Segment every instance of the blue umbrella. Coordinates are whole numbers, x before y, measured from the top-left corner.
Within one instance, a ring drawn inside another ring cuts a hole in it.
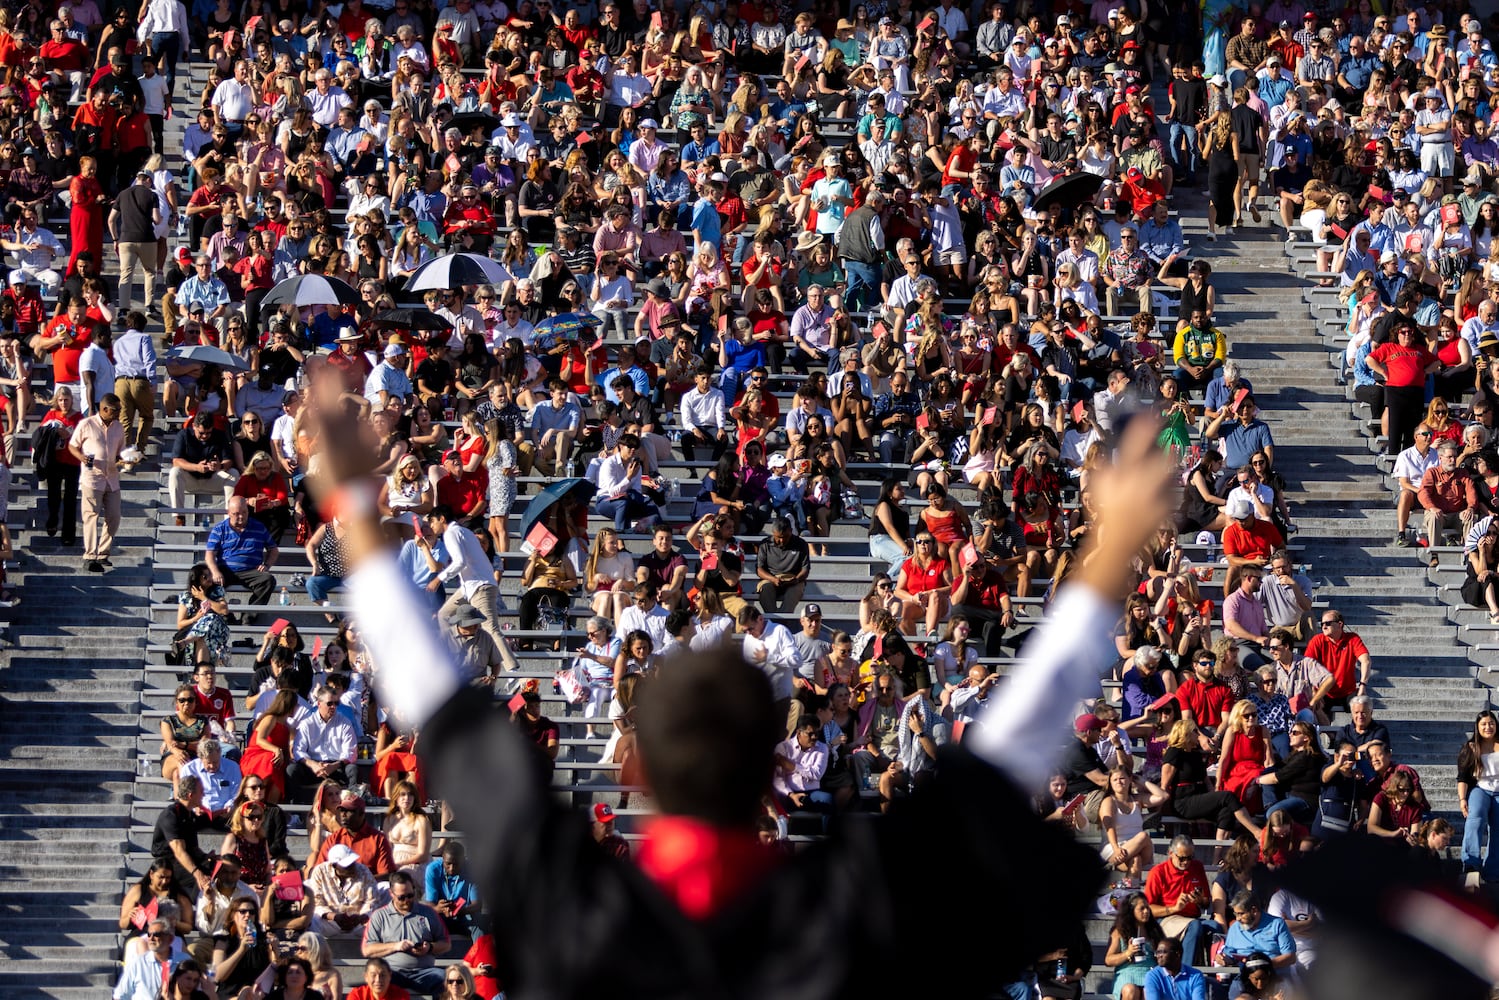
[[[586,504],[596,492],[596,486],[585,478],[563,478],[549,484],[536,495],[531,498],[522,516],[519,532],[519,536],[523,541],[534,526],[558,503],[566,497],[573,496],[580,502]]]
[[[603,327],[604,321],[590,312],[565,312],[555,316],[548,316],[535,326],[535,337],[543,340],[543,349],[550,348],[563,340],[577,340],[577,334],[589,327]]]

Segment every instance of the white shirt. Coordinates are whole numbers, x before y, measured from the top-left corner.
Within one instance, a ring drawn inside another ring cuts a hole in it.
[[[1398,478],[1403,477],[1418,487],[1426,470],[1438,466],[1439,458],[1437,448],[1430,446],[1423,457],[1414,445],[1398,453],[1391,473]]]
[[[130,958],[125,964],[120,979],[113,992],[113,1000],[157,1000],[162,995],[163,983],[162,962],[153,951],[148,951]],[[187,956],[178,949],[174,939],[174,954],[166,963],[169,971],[174,970],[177,963]]]
[[[766,619],[761,637],[757,637],[745,632],[743,647],[746,660],[762,669],[771,682],[774,697],[779,700],[791,697],[793,676],[800,665],[800,655],[791,632],[784,626]]]
[[[94,372],[95,380],[93,399],[89,401],[86,393],[80,392],[79,400],[83,403],[82,409],[86,413],[93,413],[105,395],[112,392],[115,379],[115,368],[106,351],[96,343],[91,342],[81,355],[79,362],[80,372]],[[84,385],[80,379],[80,391]]]
[[[310,760],[324,762],[332,761],[353,762],[356,756],[357,738],[352,726],[336,709],[333,717],[325,723],[317,711],[312,712],[297,724],[292,745],[292,760],[297,761]]]
[[[669,640],[666,623],[669,614],[664,607],[658,604],[648,612],[643,612],[639,607],[632,604],[624,608],[617,621],[617,634],[623,642],[631,631],[643,631],[651,636],[654,649],[660,650],[665,648]]]
[[[165,76],[158,72],[152,76],[140,75],[137,79],[144,97],[143,109],[147,115],[164,115],[166,100],[169,95]]]
[[[701,393],[695,386],[682,395],[679,408],[680,422],[684,428],[720,431],[725,430],[725,403],[722,393],[717,389],[711,388],[705,393]]]
[[[600,499],[616,499],[622,497],[630,490],[639,491],[641,487],[641,474],[638,470],[632,475],[627,472],[627,466],[617,453],[612,453],[601,460],[597,477],[598,495]]]
[[[304,98],[307,105],[311,110],[314,121],[326,128],[330,129],[336,124],[339,111],[344,107],[353,104],[352,100],[341,87],[332,84],[326,94],[319,92],[315,87],[307,91]]]
[[[242,123],[254,107],[254,89],[247,83],[242,83],[234,79],[222,81],[216,88],[210,103],[217,110],[226,122]]]
[[[495,586],[492,565],[473,532],[460,524],[450,523],[443,535],[443,544],[450,557],[449,565],[443,568],[438,575],[445,584],[457,579],[464,598],[470,600],[475,592],[486,586]]]
[[[1284,889],[1280,889],[1271,898],[1266,908],[1266,912],[1285,921],[1304,921],[1311,917],[1320,917],[1320,913],[1314,905]],[[1295,944],[1297,963],[1303,970],[1311,966],[1316,957],[1315,936],[1304,936],[1291,933]]]

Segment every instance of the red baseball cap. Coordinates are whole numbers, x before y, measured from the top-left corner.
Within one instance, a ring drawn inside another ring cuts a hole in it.
[[[606,803],[596,803],[593,807],[593,815],[595,822],[604,823],[612,822],[615,818],[615,814],[612,808]]]

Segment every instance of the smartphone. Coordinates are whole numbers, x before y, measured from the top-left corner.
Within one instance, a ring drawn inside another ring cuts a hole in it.
[[[413,513],[411,518],[415,539],[422,540],[425,536],[421,515]]]

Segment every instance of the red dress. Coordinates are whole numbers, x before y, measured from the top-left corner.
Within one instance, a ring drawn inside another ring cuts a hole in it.
[[[1248,736],[1242,733],[1235,733],[1225,746],[1219,766],[1226,771],[1223,783],[1224,789],[1235,794],[1251,812],[1259,812],[1260,794],[1258,779],[1263,772],[1266,752],[1266,742],[1262,731],[1254,736]]]
[[[424,803],[426,799],[423,775],[419,756],[413,751],[391,751],[378,759],[375,764],[373,779],[375,789],[382,794],[388,777],[393,773],[405,773],[417,787],[418,804]]]
[[[285,791],[285,773],[292,731],[284,721],[276,721],[267,733],[267,741],[282,750],[284,755],[280,764],[275,763],[272,753],[260,746],[258,740],[252,737],[241,758],[240,765],[242,776],[259,776],[265,781],[271,782],[283,796]]]
[[[105,206],[96,200],[104,193],[96,177],[74,176],[69,186],[69,193],[71,201],[70,218],[70,230],[72,249],[67,270],[68,275],[75,273],[77,257],[85,250],[91,253],[97,271],[103,271],[103,239],[105,215]]]

